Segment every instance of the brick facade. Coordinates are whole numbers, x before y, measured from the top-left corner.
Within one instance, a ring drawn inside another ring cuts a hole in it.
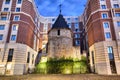
[[[41,49],[40,42],[41,42],[40,33],[39,16],[36,10],[35,11],[35,6],[33,1],[27,0],[21,0],[23,1],[19,4],[18,5],[17,0],[10,0],[10,3],[6,4],[5,5],[5,0],[2,2],[3,0],[0,3],[1,16],[5,16],[7,17],[6,20],[4,20],[0,19],[0,25],[5,25],[5,29],[3,30],[4,31],[0,30],[0,34],[4,35],[3,36],[3,40],[0,40],[0,47],[2,55],[0,55],[0,66],[3,66],[1,67],[0,68],[0,74],[13,75],[21,75],[26,73],[31,70],[32,71],[35,67],[35,60],[39,50],[40,47]],[[11,48],[13,51],[13,56],[11,61],[9,63],[8,61],[10,50]],[[1,11],[7,6],[9,7],[9,11]],[[16,12],[16,9],[17,7],[20,8],[20,11]],[[15,18],[15,16],[17,16],[16,20],[14,20]],[[10,66],[10,68],[6,67],[4,66]],[[29,57],[29,61],[28,59]]]
[[[116,9],[118,13],[119,12],[119,8],[117,8],[111,7],[115,4],[114,0],[112,3],[112,0],[103,0],[105,1],[97,0],[88,0],[86,5],[85,10],[83,14],[84,17],[83,18],[84,27],[86,35],[86,43],[88,43],[87,52],[89,52],[88,57],[90,60],[90,65],[91,71],[100,74],[114,74],[112,73],[120,74],[119,69],[117,64],[119,64],[120,60],[118,60],[119,56],[119,52],[116,51],[119,50],[119,46],[118,42],[120,42],[117,40],[118,38],[119,37],[115,35],[119,33],[116,29],[120,30],[119,29],[117,25],[116,27],[116,20],[119,21],[119,17],[115,17]],[[101,4],[106,6],[106,9],[102,8]],[[111,59],[110,55],[111,53],[113,58],[111,61]],[[112,52],[110,53],[109,54],[110,50],[111,47]],[[110,36],[109,37],[107,33],[109,33]],[[103,14],[107,15],[106,16],[106,19],[105,16]],[[116,0],[118,1],[120,0]],[[106,27],[107,25],[107,29]],[[107,24],[104,24],[105,23]]]

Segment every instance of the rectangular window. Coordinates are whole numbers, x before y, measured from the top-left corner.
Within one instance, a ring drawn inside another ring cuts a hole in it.
[[[9,11],[9,8],[4,8],[4,10],[5,12]]]
[[[120,13],[115,13],[115,17],[120,17]]]
[[[95,62],[94,57],[94,52],[92,50],[91,54],[92,58],[92,64],[94,65]]]
[[[19,21],[20,17],[21,16],[14,16],[14,21]]]
[[[5,25],[0,25],[0,30],[4,30],[5,29]]]
[[[120,21],[117,21],[117,26],[120,27]]]
[[[0,34],[0,40],[3,40],[3,34]]]
[[[30,52],[28,52],[27,61],[28,64],[30,61]]]
[[[107,49],[109,58],[110,60],[114,60],[113,51],[112,45],[111,47],[110,45]]]
[[[68,18],[67,17],[67,21],[70,21],[72,19]]]
[[[52,21],[53,22],[56,20],[53,18]]]
[[[6,4],[10,4],[10,0],[6,0],[5,3]]]
[[[113,7],[115,8],[119,8],[119,4],[114,4]]]
[[[109,28],[109,23],[108,22],[104,22],[103,24],[104,28]]]
[[[75,21],[78,21],[78,18],[75,18]]]
[[[1,20],[5,20],[3,21],[7,20],[7,17],[6,16],[1,16]]]
[[[8,57],[7,62],[12,62],[13,55],[14,49],[9,49]]]
[[[17,3],[17,4],[21,4],[22,2],[22,0],[18,0]]]
[[[105,35],[107,39],[111,38],[111,36],[110,32],[106,32]]]
[[[60,35],[60,30],[58,30],[58,35]]]
[[[102,10],[103,9],[106,9],[107,8],[106,5],[101,5]]]
[[[20,8],[16,8],[16,12],[20,12],[21,9]]]
[[[103,13],[102,15],[102,19],[104,19],[108,18],[108,17],[107,13]]]
[[[11,35],[11,41],[15,41],[16,39],[16,35]]]
[[[14,31],[18,30],[18,25],[13,25],[12,28],[13,32]]]
[[[80,38],[80,34],[75,34],[75,38]]]
[[[78,46],[80,45],[80,41],[78,40],[75,41],[77,47]]]
[[[34,54],[32,54],[32,64],[34,64]]]
[[[76,30],[76,27],[78,29],[79,28],[79,24],[77,23],[74,24]]]
[[[75,31],[75,32],[79,32],[80,30],[76,28]]]
[[[68,23],[69,28],[71,28],[71,23]]]

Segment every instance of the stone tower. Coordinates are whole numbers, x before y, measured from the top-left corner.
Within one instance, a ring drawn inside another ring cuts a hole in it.
[[[60,14],[57,19],[55,23],[54,23],[52,28],[48,33],[48,57],[51,58],[61,58],[63,57],[68,58],[72,57],[70,58],[77,58],[75,57],[80,56],[80,53],[76,54],[74,53],[75,51],[73,50],[75,50],[73,46],[73,41],[72,32],[69,28],[64,18],[63,19],[63,15]]]

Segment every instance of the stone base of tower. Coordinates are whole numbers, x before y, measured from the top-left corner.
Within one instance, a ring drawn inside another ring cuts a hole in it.
[[[99,42],[94,44],[89,48],[90,54],[90,64],[91,70],[93,73],[104,74],[108,75],[115,74],[120,74],[120,66],[119,68],[120,64],[120,60],[118,55],[119,53],[118,54],[118,49],[116,45],[116,42],[114,41],[102,41],[104,42]],[[113,49],[114,61],[115,65],[114,69],[115,67],[116,69],[117,70],[113,70],[113,67],[111,67],[109,56],[108,49],[108,47],[112,47]],[[116,73],[113,72],[115,71]]]
[[[75,46],[77,47],[72,46],[72,39],[68,38],[60,37],[61,38],[58,37],[56,38],[52,38],[54,39],[49,40],[48,47],[48,56],[46,57],[51,58],[64,58],[62,57],[67,58],[75,58],[80,59],[81,58],[80,47],[78,46],[79,47]]]

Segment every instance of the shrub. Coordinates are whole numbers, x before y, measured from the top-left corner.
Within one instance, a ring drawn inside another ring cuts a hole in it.
[[[50,59],[45,63],[39,63],[36,67],[35,73],[36,71],[36,73],[47,74],[45,73],[52,74],[61,74],[59,73],[65,74],[80,73],[86,73],[87,71],[87,69],[86,58],[82,56],[81,59],[82,60],[77,61],[79,60],[75,61],[72,59],[71,58],[67,59],[63,58],[59,59],[54,58],[53,60],[52,58]]]

